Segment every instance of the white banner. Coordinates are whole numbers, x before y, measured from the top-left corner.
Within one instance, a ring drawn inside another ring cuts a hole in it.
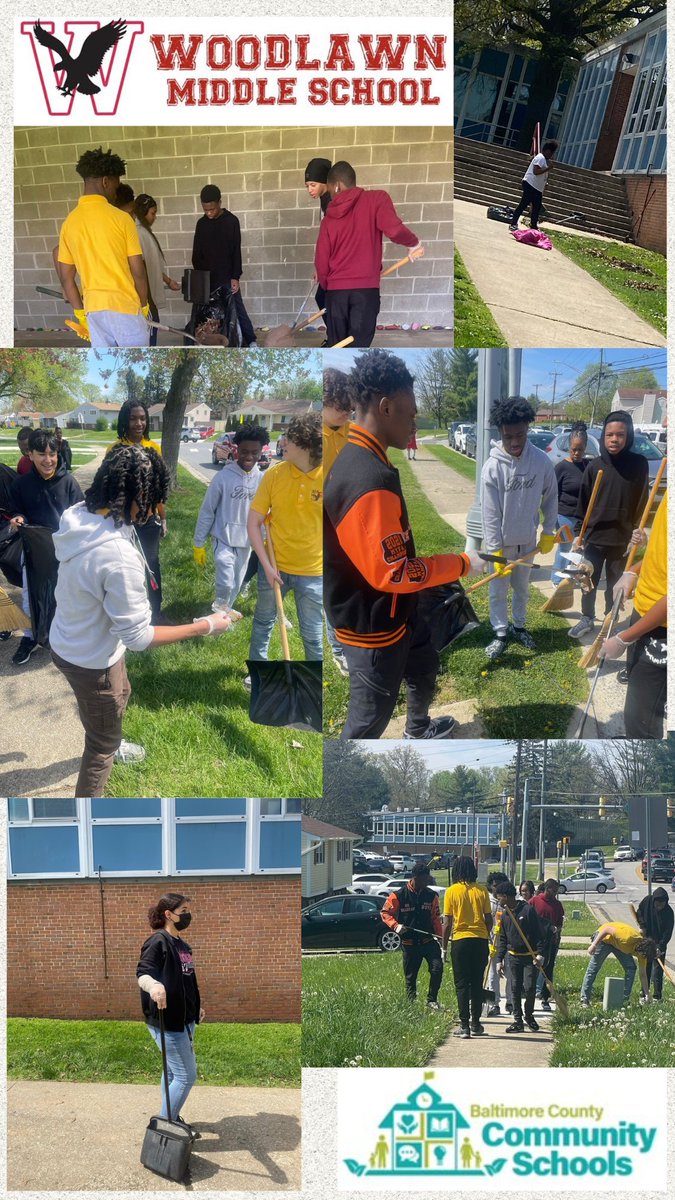
[[[343,1070],[338,1071],[338,1186],[341,1191],[363,1191],[478,1192],[627,1192],[638,1193],[666,1191],[667,1070],[562,1069],[550,1072],[513,1068],[492,1070],[440,1069],[435,1071],[383,1069]]]
[[[263,20],[123,19],[114,21],[26,16],[17,20],[15,32],[15,123],[92,125],[185,124],[331,125],[337,123],[379,125],[452,125],[453,114],[451,23],[420,18],[339,22],[330,18],[303,21],[280,18]]]

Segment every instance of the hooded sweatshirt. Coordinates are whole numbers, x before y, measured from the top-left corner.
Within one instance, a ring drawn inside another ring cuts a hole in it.
[[[637,916],[640,926],[646,930],[647,935],[654,938],[658,945],[660,950],[664,952],[672,936],[675,922],[675,915],[668,902],[668,894],[664,888],[659,887],[654,890],[651,897],[645,896],[638,906],[637,911]],[[656,909],[655,900],[666,901],[666,907],[660,911]]]
[[[541,509],[543,509],[543,533],[550,535],[556,529],[558,506],[558,489],[554,469],[546,454],[527,440],[520,458],[508,454],[500,443],[493,447],[481,473],[481,503],[485,546],[491,551],[506,547],[532,547],[536,544]]]
[[[142,557],[131,541],[133,533],[130,527],[115,528],[110,518],[87,510],[83,502],[66,511],[54,536],[54,547],[59,566],[59,576],[55,594],[56,611],[50,632],[50,644],[55,653],[70,664],[101,671],[117,662],[126,650],[143,651],[152,643],[151,612],[145,585],[145,569]]]
[[[370,190],[354,187],[335,195],[321,223],[315,254],[315,263],[319,285],[327,290],[379,288],[382,265],[382,239],[384,235],[394,242],[409,247],[418,246],[419,238],[401,222],[388,194],[382,190]]]
[[[64,462],[60,462],[54,474],[48,479],[44,479],[32,464],[29,472],[13,480],[10,493],[12,504],[11,515],[22,515],[29,524],[42,526],[57,531],[63,511],[83,500],[82,491],[76,479],[68,471]]]
[[[257,464],[247,473],[234,461],[229,461],[211,481],[200,509],[195,531],[194,545],[199,548],[204,546],[209,535],[214,539],[234,547],[246,547],[250,545],[247,530],[247,521],[251,503],[259,484],[262,474]]]
[[[600,455],[592,460],[582,478],[576,512],[578,533],[587,508],[598,471],[603,469],[603,476],[587,529],[586,542],[600,548],[627,547],[634,529],[638,523],[648,495],[649,468],[647,458],[630,450],[635,439],[631,415],[622,411],[609,413],[603,424]],[[621,421],[627,428],[626,444],[619,454],[611,455],[605,445],[605,429],[608,423]]]
[[[240,223],[237,217],[226,209],[222,209],[217,218],[210,218],[205,215],[197,220],[193,244],[192,262],[195,269],[210,271],[210,288],[213,293],[220,285],[229,288],[233,279],[239,280],[242,274],[241,239]]]

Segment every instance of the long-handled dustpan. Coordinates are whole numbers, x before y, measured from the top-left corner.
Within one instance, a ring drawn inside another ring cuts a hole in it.
[[[163,1177],[179,1183],[183,1180],[188,1169],[192,1148],[192,1137],[189,1126],[172,1118],[170,1100],[163,1010],[159,1009],[160,1038],[167,1112],[167,1118],[152,1116],[147,1126],[141,1151],[140,1161],[146,1168]]]
[[[605,619],[600,634],[583,656],[582,661],[593,651],[597,665],[582,718],[575,734],[575,739],[580,739],[583,734],[586,722],[591,706],[594,694],[604,663],[604,658],[598,660],[599,651],[603,640],[610,637],[615,623],[618,617],[622,598],[618,596],[614,603],[612,610]]]
[[[540,965],[535,962],[535,965],[543,977],[556,1006],[556,1010],[566,1019],[569,1015],[569,1007],[568,1002],[565,996],[557,990]],[[536,952],[531,945],[524,931],[521,926],[516,920],[508,906],[504,906],[503,912],[506,913],[515,926],[520,936],[528,951],[532,955],[533,961],[536,957]]]
[[[199,345],[198,339],[192,335],[183,330],[146,318],[146,322],[150,326],[166,332],[170,332],[185,338]],[[36,291],[41,294],[57,299],[67,303],[61,291],[53,288],[41,286],[36,286]],[[78,327],[76,323],[68,319],[64,323],[83,340],[88,340],[85,335]]]
[[[572,606],[574,599],[574,584],[573,579],[568,577],[560,582],[542,607],[542,611],[547,612],[563,611]],[[583,540],[594,508],[604,471],[600,469],[597,474],[579,535],[579,545],[583,545]]]
[[[278,625],[284,657],[282,661],[248,660],[247,664],[251,680],[251,694],[249,716],[252,722],[268,726],[293,728],[304,731],[322,732],[322,662],[291,661],[280,586],[275,580],[274,589]],[[273,569],[277,569],[273,546],[268,525],[266,533],[268,555]]]

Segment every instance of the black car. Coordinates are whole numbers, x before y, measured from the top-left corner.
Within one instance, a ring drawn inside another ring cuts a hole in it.
[[[675,865],[672,859],[668,858],[653,858],[651,866],[651,878],[652,882],[664,881],[665,882],[672,882],[675,876]]]
[[[380,912],[385,902],[385,897],[354,895],[329,896],[302,911],[301,944],[303,949],[326,948],[348,948],[371,947],[385,951],[398,950],[400,946],[400,937],[381,920]]]

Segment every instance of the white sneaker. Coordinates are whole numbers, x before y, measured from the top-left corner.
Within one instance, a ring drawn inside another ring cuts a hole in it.
[[[595,627],[595,621],[589,617],[583,616],[575,626],[568,630],[568,637],[575,639],[579,639],[588,633],[592,632]]]
[[[285,615],[284,620],[284,624],[287,630],[291,630],[293,629],[293,625],[291,621]]]
[[[243,686],[247,691],[251,691],[252,684],[250,675],[247,675],[243,681]]]
[[[145,749],[140,745],[124,740],[122,740],[116,752],[114,761],[127,764],[139,763],[145,760],[146,756]]]
[[[349,671],[346,659],[344,655],[333,651],[333,660],[340,674],[345,677],[349,676]]]

